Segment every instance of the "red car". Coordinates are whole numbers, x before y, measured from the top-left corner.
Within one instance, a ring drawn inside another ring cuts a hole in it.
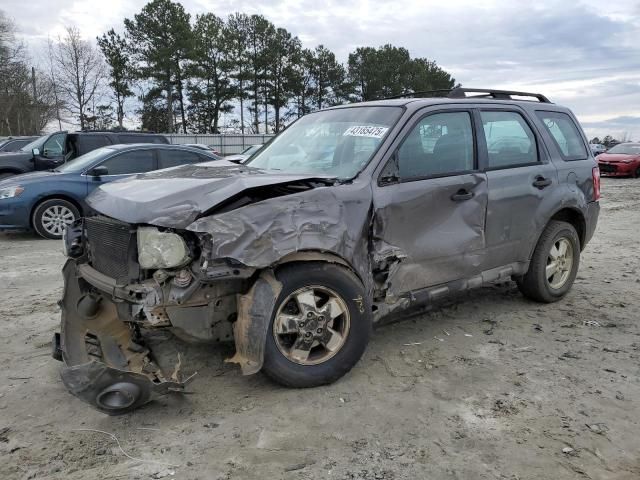
[[[615,146],[606,152],[597,156],[597,159],[601,175],[606,176],[632,176],[636,178],[640,178],[640,143],[623,143]]]

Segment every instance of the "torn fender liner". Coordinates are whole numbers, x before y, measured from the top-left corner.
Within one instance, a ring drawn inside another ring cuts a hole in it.
[[[64,294],[60,304],[62,309],[60,347],[65,365],[61,374],[64,384],[71,393],[101,411],[111,414],[124,413],[151,400],[154,394],[164,394],[170,391],[180,391],[193,377],[181,383],[178,370],[181,362],[179,356],[175,367],[166,374],[155,362],[150,350],[134,337],[132,329],[120,317],[115,303],[105,295],[101,296],[89,290],[88,284],[79,276],[75,260],[68,260],[63,269],[64,281]]]
[[[234,328],[234,334],[236,349],[235,356],[225,361],[239,364],[244,376],[256,373],[262,368],[266,338],[275,304],[283,285],[276,280],[271,270],[265,270],[246,294],[238,296],[238,318]]]

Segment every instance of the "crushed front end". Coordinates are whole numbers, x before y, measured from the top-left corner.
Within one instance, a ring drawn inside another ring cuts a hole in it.
[[[132,225],[102,215],[81,219],[66,230],[64,242],[68,260],[63,270],[64,280],[61,332],[54,340],[54,351],[64,362],[62,380],[71,393],[105,413],[118,414],[133,410],[156,396],[183,390],[194,374],[184,379],[181,371],[182,359],[178,351],[165,348],[172,342],[160,341],[170,332],[185,340],[206,341],[223,341],[233,339],[232,324],[236,319],[236,295],[247,288],[247,278],[254,273],[253,269],[224,262],[214,265],[202,264],[200,242],[195,233],[154,227]]]

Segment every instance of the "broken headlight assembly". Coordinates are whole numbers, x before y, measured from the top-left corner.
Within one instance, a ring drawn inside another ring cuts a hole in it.
[[[183,238],[178,234],[170,232],[164,232],[154,227],[139,227],[137,231],[138,259],[141,268],[148,269],[173,268],[183,266],[191,260],[189,248]]]
[[[24,188],[20,186],[11,186],[9,187],[0,189],[0,199],[4,199],[16,197],[20,195],[24,190]]]

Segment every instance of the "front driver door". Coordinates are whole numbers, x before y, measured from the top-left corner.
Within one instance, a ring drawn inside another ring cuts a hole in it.
[[[477,150],[471,111],[462,109],[438,111],[421,116],[405,129],[403,138],[374,188],[375,219],[374,224],[375,263],[374,270],[387,268],[387,295],[398,296],[409,292],[477,275],[485,253],[484,228],[487,200],[487,186],[486,175],[478,170]],[[378,279],[385,276],[383,271],[377,275]]]
[[[57,167],[64,163],[64,157],[66,149],[66,142],[67,132],[58,132],[49,136],[44,142],[41,150],[34,154],[34,170],[49,170]]]

